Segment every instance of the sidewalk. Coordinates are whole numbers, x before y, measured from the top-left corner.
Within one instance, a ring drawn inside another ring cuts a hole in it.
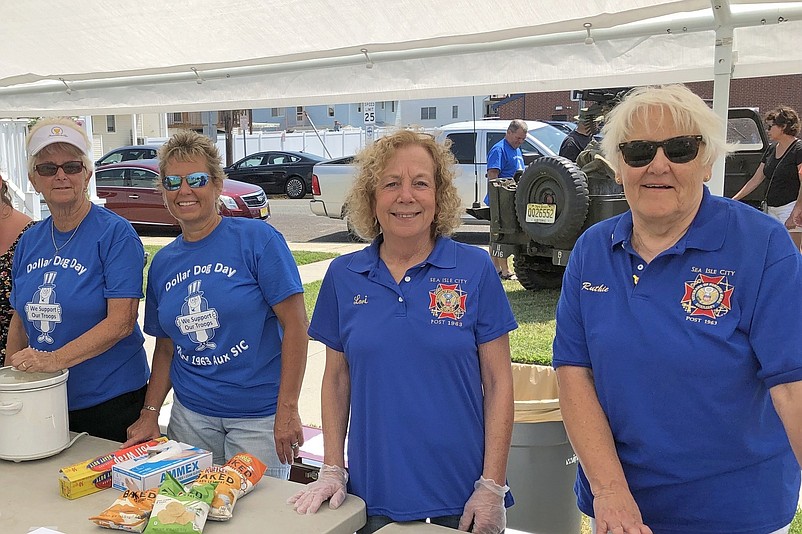
[[[301,419],[304,425],[321,428],[321,413],[320,390],[325,363],[325,346],[321,343],[310,339],[307,355],[307,365],[299,401],[299,411]],[[359,250],[365,247],[367,243],[288,243],[290,250],[297,251],[333,252],[341,255]],[[306,284],[323,278],[332,260],[326,260],[319,262],[299,266],[302,283]],[[159,417],[160,426],[164,432],[169,421],[172,398],[172,390],[168,395]],[[173,241],[175,237],[158,237],[142,236],[142,244],[163,246]],[[150,363],[155,345],[155,338],[144,333],[145,339],[145,349]],[[144,300],[140,301],[138,321],[141,329],[144,319]]]

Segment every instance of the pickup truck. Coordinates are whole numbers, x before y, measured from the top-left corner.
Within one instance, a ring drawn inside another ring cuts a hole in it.
[[[487,152],[505,135],[509,120],[482,120],[455,123],[438,128],[433,132],[440,141],[449,140],[457,162],[456,185],[461,197],[466,214],[463,218],[463,224],[489,224],[489,209],[483,201],[487,192],[486,165]],[[340,219],[346,218],[344,198],[354,178],[353,155],[319,163],[313,166],[311,211],[316,215]],[[553,126],[537,121],[526,121],[529,127],[527,138],[521,147],[527,165],[541,156],[555,156],[566,134]],[[349,224],[349,235],[353,240],[357,238]]]

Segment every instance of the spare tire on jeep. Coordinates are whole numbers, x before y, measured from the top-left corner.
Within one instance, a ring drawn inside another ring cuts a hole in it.
[[[586,219],[589,205],[589,196],[586,176],[575,164],[566,158],[546,156],[539,158],[527,167],[518,183],[515,199],[516,215],[521,227],[534,242],[549,245],[553,245],[576,239]],[[529,204],[540,204],[555,205],[554,222],[527,222],[527,213]]]

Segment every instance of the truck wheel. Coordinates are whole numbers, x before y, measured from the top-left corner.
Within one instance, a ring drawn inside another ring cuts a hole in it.
[[[360,243],[366,242],[366,240],[361,237],[355,230],[349,220],[346,217],[347,231],[348,237],[351,242]]]
[[[586,176],[572,161],[561,157],[541,157],[527,167],[518,184],[515,198],[516,216],[521,227],[530,238],[537,243],[551,245],[575,239],[583,225],[587,216],[589,197]],[[554,223],[526,222],[527,207],[528,203],[549,204],[556,204],[556,214]]]
[[[521,254],[516,254],[513,259],[514,269],[519,282],[526,290],[535,291],[545,289],[557,289],[561,287],[563,273],[564,267],[553,265],[549,258],[536,256],[529,256]]]
[[[298,199],[302,198],[306,196],[306,187],[304,181],[300,177],[296,176],[291,176],[286,182],[285,187],[285,191],[288,197],[292,199]]]

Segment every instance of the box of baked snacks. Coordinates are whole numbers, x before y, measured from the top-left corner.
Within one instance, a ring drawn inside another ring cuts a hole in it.
[[[168,472],[164,476],[164,480],[159,487],[144,491],[125,490],[108,509],[89,519],[99,526],[125,531],[152,534],[175,533],[201,533],[207,519],[225,521],[232,519],[235,502],[252,490],[264,474],[266,467],[258,458],[246,453],[238,453],[222,466],[213,465],[202,470],[194,481],[186,485],[181,483]]]

